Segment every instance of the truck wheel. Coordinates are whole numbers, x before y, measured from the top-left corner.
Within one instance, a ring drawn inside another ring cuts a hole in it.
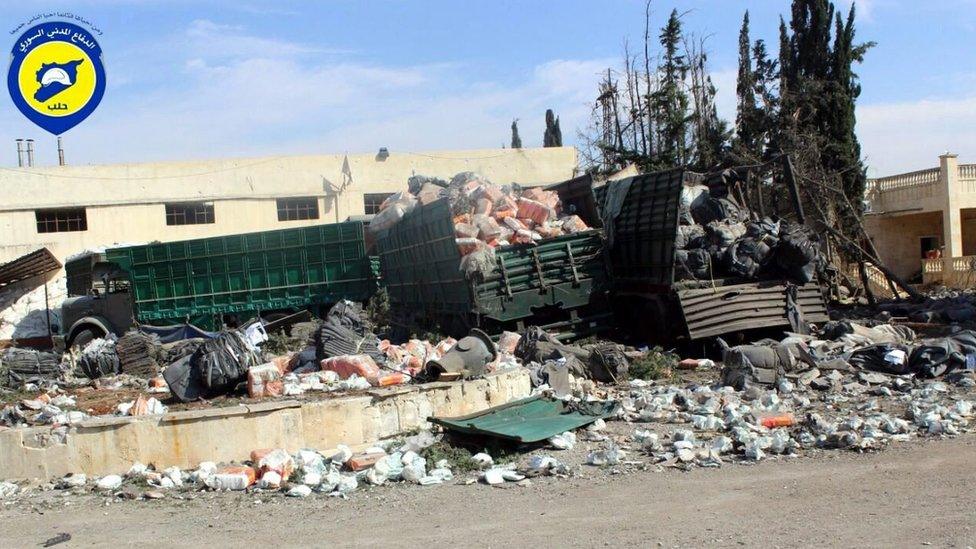
[[[69,348],[83,349],[86,345],[95,339],[100,337],[104,337],[105,333],[100,329],[92,327],[86,327],[75,334],[69,345]]]

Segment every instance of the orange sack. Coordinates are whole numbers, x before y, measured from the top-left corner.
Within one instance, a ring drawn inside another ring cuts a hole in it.
[[[251,367],[248,371],[247,378],[247,387],[248,393],[251,398],[259,398],[275,396],[280,396],[284,393],[283,373],[277,364],[273,362],[263,364]]]
[[[535,200],[527,199],[523,197],[518,200],[518,217],[532,220],[536,224],[544,224],[548,219],[554,215],[553,209]]]
[[[565,218],[562,222],[562,228],[566,233],[571,234],[588,230],[589,228],[583,220],[577,215],[572,215]]]
[[[380,369],[372,358],[367,355],[343,355],[325,359],[321,361],[320,366],[323,371],[335,371],[341,379],[346,379],[354,374],[372,381],[378,378],[380,373]]]
[[[504,219],[516,216],[518,209],[518,204],[514,199],[508,196],[504,196],[495,202],[492,215],[496,219],[500,221]]]

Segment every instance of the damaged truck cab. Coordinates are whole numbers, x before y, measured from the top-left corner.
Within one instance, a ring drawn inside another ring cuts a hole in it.
[[[120,335],[135,324],[135,320],[132,297],[127,278],[117,265],[108,261],[103,253],[86,253],[68,260],[65,265],[67,283],[68,297],[62,304],[61,323],[61,334],[67,346],[84,346],[93,339],[110,334]]]

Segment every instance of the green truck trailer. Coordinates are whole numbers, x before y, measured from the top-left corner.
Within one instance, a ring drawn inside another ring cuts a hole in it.
[[[417,206],[398,223],[376,237],[384,288],[389,294],[395,324],[407,329],[438,329],[454,336],[465,336],[470,328],[477,327],[495,335],[505,329],[517,330],[530,323],[543,326],[568,335],[581,335],[597,327],[607,325],[606,295],[609,285],[607,266],[603,252],[603,234],[599,229],[547,239],[533,244],[513,245],[495,249],[494,264],[470,279],[459,268],[462,257],[455,240],[455,229],[449,201],[445,198],[424,206]],[[585,221],[598,223],[598,219],[588,219],[582,215]]]
[[[205,329],[216,329],[233,317],[243,320],[257,315],[269,320],[304,309],[322,309],[341,300],[365,301],[374,294],[379,283],[374,260],[367,254],[364,222],[347,222],[171,242],[113,248],[72,258],[65,264],[69,298],[62,307],[62,333],[68,345],[79,344],[108,333],[120,335],[136,323],[158,325],[189,323]]]

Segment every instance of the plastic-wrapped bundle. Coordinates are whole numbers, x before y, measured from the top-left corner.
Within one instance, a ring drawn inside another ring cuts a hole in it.
[[[711,267],[711,257],[708,250],[702,249],[694,249],[692,250],[678,250],[675,252],[676,264],[680,278],[708,279],[712,276]]]
[[[556,214],[553,209],[537,201],[529,199],[523,197],[518,199],[518,217],[522,219],[529,219],[538,224],[544,223]]]
[[[710,197],[708,187],[704,185],[685,185],[682,188],[679,200],[679,222],[683,225],[691,225],[695,223],[692,213],[693,209],[701,206],[702,203]]]
[[[120,364],[118,355],[115,348],[115,336],[111,335],[104,339],[99,338],[92,341],[83,349],[79,358],[78,364],[84,374],[91,379],[97,379],[103,376],[115,375],[120,373]]]
[[[366,354],[379,363],[385,363],[385,354],[379,350],[379,340],[366,320],[360,305],[347,301],[343,301],[333,306],[322,325],[319,334],[317,345],[320,358],[326,358],[336,356]]]
[[[705,229],[699,225],[689,224],[691,225],[679,225],[675,241],[675,248],[681,250],[698,248],[702,247],[705,234]]]
[[[60,360],[56,354],[28,349],[7,348],[2,355],[2,365],[7,377],[6,381],[9,387],[16,388],[21,387],[26,383],[44,380],[56,380],[61,374]]]
[[[137,330],[130,330],[119,339],[116,345],[116,350],[120,364],[120,370],[124,373],[149,378],[159,374],[159,366],[157,362],[158,350],[160,344],[158,336],[143,333]]]
[[[754,278],[765,264],[770,253],[770,247],[760,241],[747,237],[738,240],[728,247],[725,253],[725,267],[732,275],[748,278]]]
[[[191,367],[195,369],[210,395],[224,394],[235,389],[237,385],[245,381],[249,369],[261,363],[254,349],[243,333],[237,330],[232,330],[219,333],[214,339],[206,341],[195,351],[190,360]]]
[[[799,283],[807,283],[813,280],[817,263],[820,257],[819,245],[803,227],[793,227],[783,233],[776,248],[775,259],[776,263],[790,279]]]
[[[705,231],[709,243],[718,247],[723,251],[739,238],[745,235],[746,229],[745,224],[725,221],[714,221],[709,223],[705,227]]]

